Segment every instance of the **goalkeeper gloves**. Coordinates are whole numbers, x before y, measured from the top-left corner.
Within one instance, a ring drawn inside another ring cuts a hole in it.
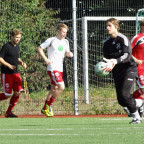
[[[106,63],[106,67],[104,69],[105,71],[110,72],[114,67],[117,63],[117,60],[115,59],[109,59],[103,58],[103,61],[107,62]]]

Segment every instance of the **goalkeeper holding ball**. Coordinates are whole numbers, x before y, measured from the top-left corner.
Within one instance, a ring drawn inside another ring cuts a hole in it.
[[[67,39],[65,39],[68,29],[67,25],[61,23],[57,25],[57,33],[55,37],[53,37],[49,38],[38,47],[38,52],[42,58],[43,58],[47,65],[47,71],[49,76],[51,80],[51,89],[48,94],[43,108],[42,107],[41,113],[47,116],[47,117],[51,117],[54,115],[52,109],[52,105],[58,95],[63,91],[65,87],[63,79],[63,61],[65,56],[69,57],[73,57],[73,53],[71,51],[70,53],[69,43]],[[44,51],[43,51],[46,47],[48,54],[48,59],[45,55]]]
[[[132,57],[132,51],[130,42],[126,36],[119,32],[120,27],[119,26],[119,22],[118,20],[114,18],[111,18],[106,21],[106,28],[109,35],[109,37],[104,41],[103,46],[103,50],[104,60],[109,63],[113,66],[111,70],[108,66],[106,69],[106,71],[111,71],[112,69],[112,72],[115,84],[117,96],[118,103],[122,106],[125,107],[127,107],[130,112],[132,116],[132,121],[129,123],[134,124],[141,123],[142,121],[140,116],[138,112],[138,108],[141,107],[142,103],[140,101],[136,101],[131,95],[131,89],[137,76],[137,69],[136,64],[133,58]]]

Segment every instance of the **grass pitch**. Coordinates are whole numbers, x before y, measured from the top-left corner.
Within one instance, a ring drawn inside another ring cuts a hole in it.
[[[136,144],[143,143],[144,128],[144,124],[143,123],[139,124],[128,124],[131,120],[131,118],[123,117],[113,118],[115,117],[109,118],[56,118],[51,118],[1,118],[0,121],[0,143],[5,144]]]

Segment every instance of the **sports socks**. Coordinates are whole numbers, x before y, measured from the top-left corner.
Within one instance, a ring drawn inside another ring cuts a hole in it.
[[[143,99],[144,95],[142,91],[140,90],[142,89],[138,89],[133,93],[132,97],[135,99]]]
[[[52,106],[52,105],[56,98],[52,96],[50,99],[50,100],[47,101],[46,99],[45,104],[43,108],[45,111],[46,109],[46,104],[50,106]]]
[[[138,108],[142,106],[143,102],[143,100],[139,99],[135,99],[136,103],[136,107]]]
[[[19,99],[19,96],[13,95],[10,100],[9,106],[6,112],[6,114],[9,114],[12,110],[14,106],[15,106]]]
[[[4,93],[0,93],[0,101],[8,99],[10,97],[7,97]]]
[[[137,110],[135,113],[131,113],[133,120],[137,120],[135,119],[141,120],[141,118]]]

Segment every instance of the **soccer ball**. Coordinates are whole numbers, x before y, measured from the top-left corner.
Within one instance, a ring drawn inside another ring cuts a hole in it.
[[[103,62],[98,62],[95,66],[95,71],[96,75],[100,77],[106,76],[110,73],[104,70],[104,69],[107,65],[107,63]]]

